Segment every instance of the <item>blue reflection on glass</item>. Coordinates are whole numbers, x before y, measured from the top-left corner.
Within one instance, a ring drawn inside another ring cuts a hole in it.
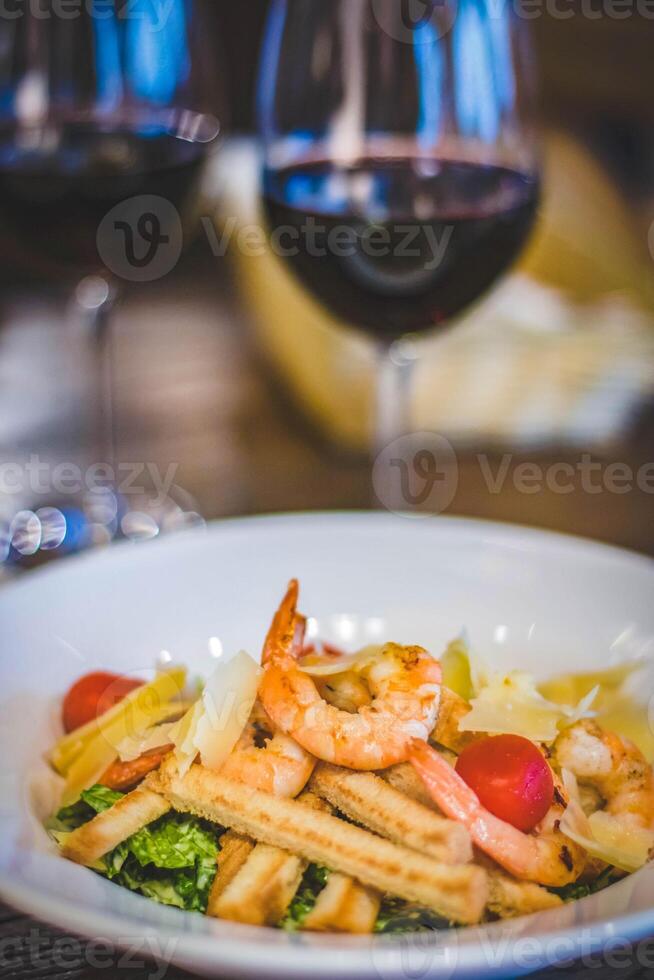
[[[123,92],[119,29],[113,9],[109,19],[93,17],[93,27],[95,38],[95,50],[97,74],[97,96],[100,107],[106,110],[110,110],[116,107],[121,101]]]
[[[454,28],[453,42],[456,82],[456,109],[458,126],[462,135],[493,143],[498,138],[500,125],[500,104],[504,99],[498,97],[498,77],[494,68],[494,58],[499,57],[505,59],[498,72],[500,79],[510,70],[510,64],[507,60],[508,50],[493,44],[494,29],[488,27],[497,16],[496,3],[490,11],[482,0],[463,0]]]
[[[513,109],[515,102],[515,79],[511,46],[511,20],[512,14],[510,4],[503,0],[500,11],[492,0],[488,0],[489,4],[488,18],[489,26],[489,42],[492,48],[492,62],[494,66],[497,94],[500,105],[504,109]]]
[[[273,126],[271,122],[275,117],[275,83],[278,76],[286,18],[286,9],[285,0],[275,0],[270,11],[267,29],[266,42],[264,46],[257,97],[257,106],[260,126],[265,138],[270,138],[273,134]]]
[[[437,140],[440,131],[442,115],[443,51],[434,26],[430,21],[426,21],[415,30],[414,52],[419,82],[419,119],[417,129],[419,142],[426,146],[433,145]]]
[[[186,16],[186,0],[168,0],[165,18],[153,3],[139,5],[141,17],[126,20],[126,62],[133,93],[139,98],[164,105],[170,102],[179,86],[188,78],[190,68]]]

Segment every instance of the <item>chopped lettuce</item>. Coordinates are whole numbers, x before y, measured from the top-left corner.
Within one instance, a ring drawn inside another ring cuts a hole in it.
[[[190,815],[172,811],[137,832],[104,856],[97,870],[112,881],[164,904],[188,910],[205,911],[211,886],[217,870],[219,839],[222,829]],[[59,829],[73,830],[112,805],[124,795],[100,786],[95,786],[83,793],[79,802],[58,812],[56,819]]]
[[[279,927],[289,931],[295,931],[301,928],[303,921],[315,905],[319,895],[325,886],[330,873],[328,869],[311,863],[305,872],[299,887],[284,917],[279,923]]]
[[[383,900],[374,929],[375,933],[393,934],[442,930],[452,928],[451,923],[434,912],[421,906],[413,905],[401,899],[388,896]]]
[[[615,870],[612,866],[603,870],[595,880],[588,883],[582,883],[576,882],[560,888],[550,888],[549,890],[560,897],[565,902],[570,902],[579,900],[602,890],[612,884],[616,874]]]
[[[89,789],[82,792],[80,798],[73,804],[60,809],[53,821],[49,822],[49,829],[65,831],[72,831],[86,823],[99,813],[111,807],[123,794],[100,785],[96,785]]]

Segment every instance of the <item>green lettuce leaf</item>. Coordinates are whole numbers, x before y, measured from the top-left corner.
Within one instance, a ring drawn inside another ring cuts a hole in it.
[[[401,899],[388,896],[383,900],[374,929],[375,933],[393,934],[442,930],[452,928],[451,923],[430,910],[419,906],[413,905]]]
[[[549,887],[549,890],[560,897],[565,902],[570,902],[579,900],[602,890],[612,884],[616,874],[614,867],[609,867],[604,869],[596,879],[588,883],[582,883],[574,882],[566,886],[558,888]]]
[[[171,811],[143,828],[105,855],[96,870],[116,883],[161,903],[188,910],[206,911],[209,892],[217,870],[219,839],[223,829],[190,815]],[[95,786],[82,793],[80,800],[71,806],[60,810],[55,819],[58,826],[49,829],[72,831],[111,806],[124,795],[101,786]]]
[[[299,887],[284,917],[279,923],[279,927],[288,931],[295,931],[301,928],[303,921],[314,906],[320,893],[325,886],[330,873],[327,868],[311,863],[305,872]]]
[[[82,792],[80,799],[71,805],[60,809],[54,818],[48,823],[48,829],[63,831],[71,831],[76,829],[89,821],[97,814],[111,807],[123,794],[103,786],[97,785]]]

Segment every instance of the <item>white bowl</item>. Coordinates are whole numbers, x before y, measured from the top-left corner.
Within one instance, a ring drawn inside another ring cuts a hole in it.
[[[55,782],[40,757],[57,733],[57,699],[75,677],[92,667],[137,672],[152,668],[162,649],[199,672],[208,671],[217,636],[228,656],[242,647],[257,655],[267,624],[290,576],[301,577],[303,611],[316,618],[321,635],[352,647],[383,637],[425,645],[436,651],[465,624],[479,652],[501,664],[526,667],[540,674],[605,666],[625,656],[654,652],[654,563],[645,558],[584,541],[531,530],[455,519],[412,520],[385,515],[316,514],[233,521],[145,546],[123,545],[33,573],[0,591],[1,654],[0,715],[0,895],[15,906],[67,930],[112,941],[207,976],[349,978],[490,977],[522,974],[606,947],[606,943],[636,939],[654,930],[654,868],[647,868],[603,892],[560,909],[504,923],[400,938],[294,934],[236,925],[158,906],[58,857],[39,822],[55,804]]]

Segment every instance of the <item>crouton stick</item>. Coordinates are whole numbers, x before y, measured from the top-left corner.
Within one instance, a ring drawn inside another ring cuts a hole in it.
[[[489,884],[489,895],[487,903],[487,909],[501,918],[510,918],[559,907],[563,904],[563,900],[545,888],[535,883],[517,880],[500,871],[492,870],[488,872]]]
[[[77,863],[89,866],[93,865],[102,857],[140,829],[167,813],[171,808],[170,803],[162,796],[154,791],[144,782],[141,786],[124,796],[108,809],[98,814],[90,821],[72,832],[66,839],[62,847],[63,856]]]
[[[231,831],[227,831],[220,839],[220,849],[218,855],[218,869],[209,896],[207,908],[207,915],[216,916],[216,907],[219,900],[225,890],[240,870],[255,847],[254,842]]]
[[[212,914],[219,918],[254,925],[276,925],[282,917],[298,888],[307,863],[303,858],[271,845],[258,843],[213,907]]]
[[[410,763],[400,763],[380,772],[380,776],[393,787],[406,797],[440,814],[441,812],[429,794],[424,784],[413,767]]]
[[[304,919],[301,929],[312,931],[331,931],[363,934],[372,933],[379,912],[382,897],[377,891],[360,884],[349,877],[337,872],[332,872],[329,876],[325,887],[318,896],[315,906]]]
[[[407,846],[447,864],[462,864],[472,860],[472,843],[468,832],[461,824],[437,814],[431,809],[409,798],[375,774],[344,769],[322,763],[315,769],[311,782],[312,789],[353,820],[367,827],[374,832],[399,844]]]
[[[499,870],[493,862],[478,853],[477,858],[488,870],[489,882],[489,895],[486,909],[502,918],[508,918],[554,908],[562,904],[562,899],[538,884],[518,880]],[[385,780],[408,797],[437,810],[436,805],[428,795],[423,782],[409,763],[402,763],[385,770],[381,774]]]
[[[218,918],[256,925],[275,925],[282,917],[296,892],[307,865],[307,860],[267,844],[249,842],[250,847],[239,867],[235,868],[230,880],[222,888],[214,883],[207,913]],[[312,793],[304,793],[300,799],[306,805],[323,810],[329,805]],[[217,880],[221,877],[223,859],[221,850]],[[229,830],[228,835],[241,841],[247,841]],[[220,893],[214,896],[214,889],[220,889]]]
[[[471,865],[444,865],[429,857],[387,841],[329,814],[315,811],[297,801],[279,798],[226,779],[218,774],[195,764],[183,778],[175,773],[173,766],[164,764],[155,777],[157,787],[177,810],[191,812],[241,833],[339,871],[381,891],[390,893],[430,908],[443,917],[459,923],[476,923],[481,917],[487,898],[487,879],[484,869]]]
[[[345,875],[338,872],[330,872],[325,888],[320,893],[314,907],[301,925],[303,930],[343,932],[357,934],[372,933],[381,905],[381,894]],[[326,801],[315,794],[307,792],[300,798],[301,802],[309,801],[315,809],[320,809],[324,812],[332,813],[332,806]]]

